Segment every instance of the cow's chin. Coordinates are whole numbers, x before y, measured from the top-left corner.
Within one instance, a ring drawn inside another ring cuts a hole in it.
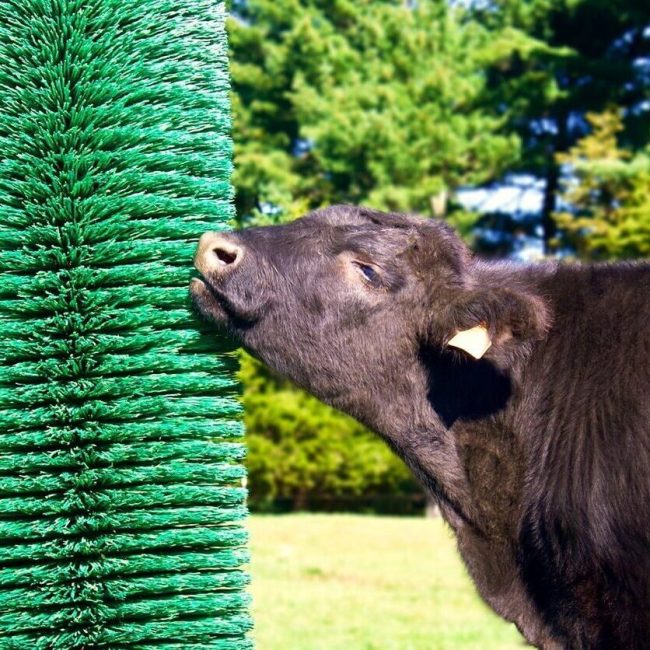
[[[224,325],[228,325],[228,314],[222,302],[204,279],[198,278],[193,278],[190,285],[190,293],[194,307],[205,319],[215,324]]]
[[[224,287],[215,285],[208,279],[202,277],[191,280],[190,292],[195,309],[208,321],[218,325],[225,326],[233,334],[240,338],[242,334],[256,325],[263,313],[264,305],[260,304],[254,308],[243,302],[235,293],[226,291]]]

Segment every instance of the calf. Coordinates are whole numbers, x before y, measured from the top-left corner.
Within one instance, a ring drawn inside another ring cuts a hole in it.
[[[650,648],[650,290],[650,264],[585,265],[555,263],[524,266],[477,261],[446,223],[348,206],[337,206],[311,214],[290,224],[225,234],[206,233],[201,239],[194,263],[202,276],[192,281],[191,291],[197,309],[211,321],[226,326],[248,351],[325,402],[352,415],[379,434],[404,461],[435,499],[457,538],[459,550],[482,598],[499,614],[516,625],[530,643],[541,648]]]

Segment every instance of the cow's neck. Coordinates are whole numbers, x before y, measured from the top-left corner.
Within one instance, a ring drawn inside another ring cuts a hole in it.
[[[377,419],[372,425],[401,457],[424,485],[439,501],[452,526],[469,525],[489,537],[511,537],[514,533],[512,526],[517,519],[523,472],[523,464],[520,443],[511,424],[518,408],[514,376],[499,371],[487,361],[482,364],[468,367],[470,376],[454,376],[447,372],[439,390],[428,381],[412,380],[408,389],[399,392],[399,396],[392,402],[387,416],[382,418],[386,405],[376,404]],[[432,364],[447,362],[433,357]],[[483,393],[479,392],[481,382],[485,382]]]

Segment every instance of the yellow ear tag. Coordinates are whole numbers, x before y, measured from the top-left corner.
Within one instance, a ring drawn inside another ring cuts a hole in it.
[[[476,359],[480,359],[487,351],[491,347],[492,343],[486,327],[481,325],[459,332],[448,342],[449,346],[455,347],[463,350]]]

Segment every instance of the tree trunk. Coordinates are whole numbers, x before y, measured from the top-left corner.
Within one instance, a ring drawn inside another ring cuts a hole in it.
[[[432,517],[439,517],[440,513],[437,502],[427,492],[426,496],[425,511],[425,517],[429,518]]]
[[[542,219],[543,237],[544,253],[548,255],[551,251],[550,241],[555,237],[557,230],[556,224],[553,218],[554,211],[555,213],[560,173],[559,167],[555,161],[555,151],[552,152],[547,169],[542,209]]]
[[[449,195],[448,191],[444,189],[436,195],[430,197],[430,204],[432,213],[434,218],[443,219],[446,215],[447,211],[447,207]]]
[[[292,511],[301,511],[307,509],[308,501],[308,492],[305,488],[300,488],[293,494]]]
[[[556,159],[557,153],[566,151],[570,145],[568,129],[568,114],[561,112],[556,119],[557,133],[552,143],[549,147],[545,177],[546,181],[542,209],[542,221],[544,253],[548,255],[552,250],[550,243],[555,237],[557,233],[557,226],[553,217],[557,204],[557,197],[559,189],[560,173],[560,167]]]

